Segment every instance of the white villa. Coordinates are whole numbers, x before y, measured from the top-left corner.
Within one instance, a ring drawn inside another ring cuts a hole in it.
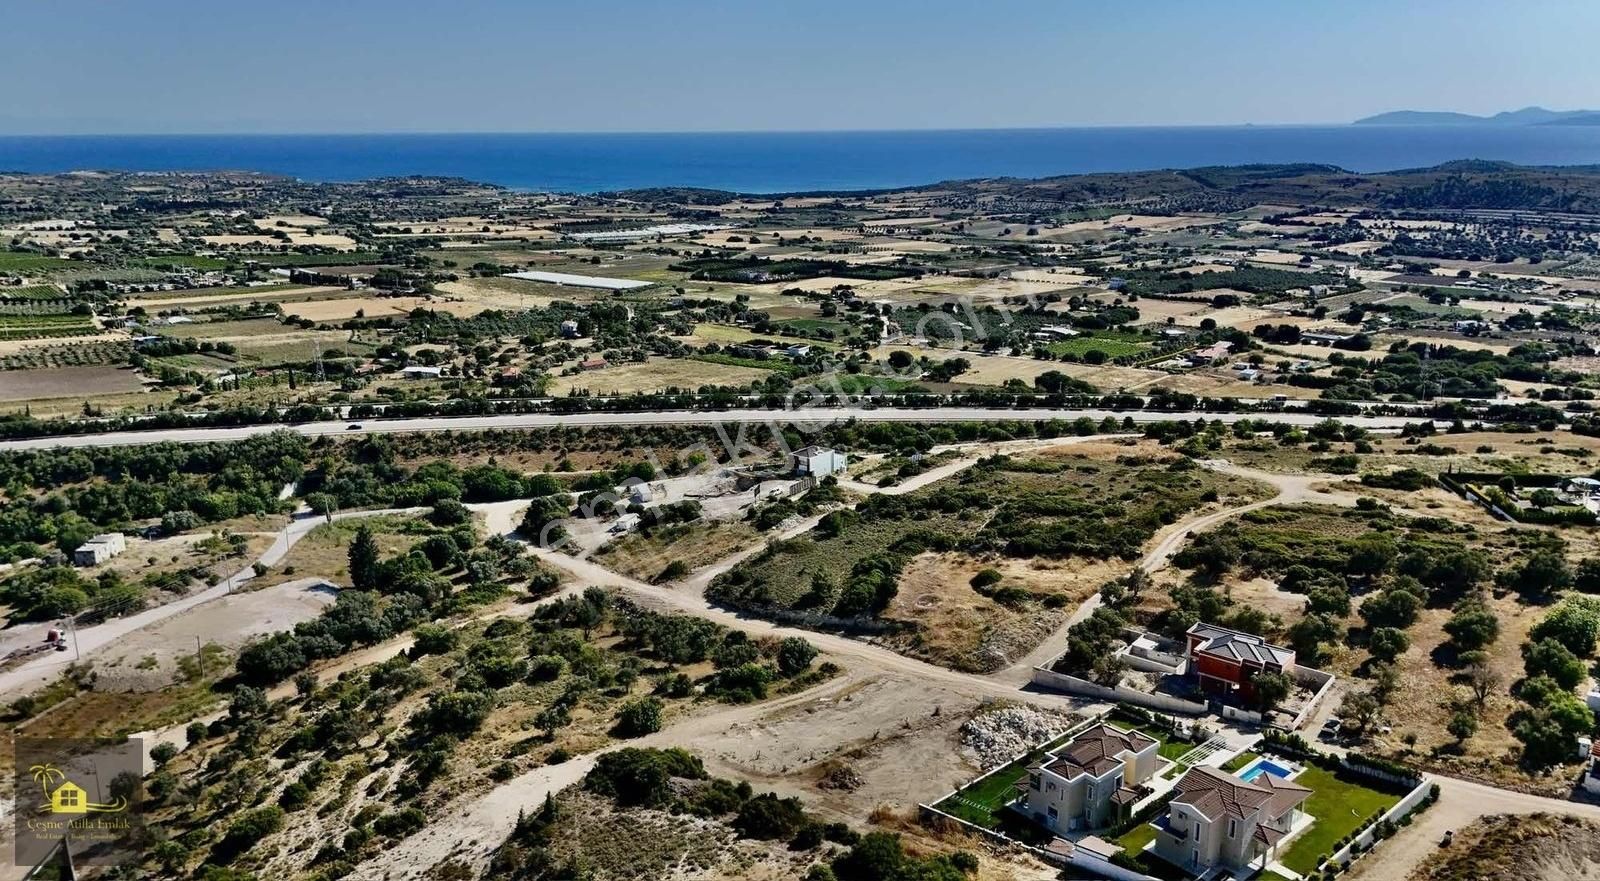
[[[1140,732],[1123,730],[1101,723],[1084,731],[1029,770],[1028,777],[1017,784],[1023,796],[1014,807],[1058,835],[1102,827],[1121,819],[1123,809],[1140,799],[1139,787],[1156,772],[1159,741]]]
[[[1164,860],[1198,875],[1219,867],[1229,870],[1245,869],[1259,859],[1272,860],[1282,840],[1304,828],[1311,820],[1299,808],[1313,791],[1269,771],[1278,766],[1265,764],[1248,780],[1208,766],[1194,766],[1176,783],[1177,794],[1170,803],[1167,815],[1156,822],[1158,832],[1153,848]]]

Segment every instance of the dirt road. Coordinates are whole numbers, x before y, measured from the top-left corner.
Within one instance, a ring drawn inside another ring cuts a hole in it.
[[[1486,815],[1544,813],[1567,814],[1600,821],[1600,806],[1518,793],[1464,780],[1434,776],[1441,790],[1439,801],[1391,838],[1379,844],[1373,852],[1358,862],[1348,877],[1370,881],[1395,881],[1406,878],[1432,854],[1439,849],[1439,843],[1446,831],[1459,831]]]
[[[614,744],[598,751],[571,758],[564,763],[539,767],[481,794],[463,798],[463,803],[438,813],[435,820],[419,832],[389,846],[376,857],[359,865],[349,878],[391,881],[426,877],[433,866],[448,858],[468,865],[480,875],[494,850],[503,843],[514,827],[519,812],[536,808],[546,796],[579,782],[602,754],[626,747],[664,747],[691,744],[791,705],[804,703],[850,686],[849,676],[842,676],[797,694],[759,704],[737,707],[691,718],[655,734]]]

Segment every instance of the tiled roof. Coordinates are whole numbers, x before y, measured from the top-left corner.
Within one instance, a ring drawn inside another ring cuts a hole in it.
[[[1258,636],[1206,623],[1196,623],[1186,633],[1198,636],[1203,640],[1195,650],[1239,661],[1286,666],[1294,662],[1294,653],[1289,649],[1269,643]]]
[[[1125,752],[1139,752],[1156,743],[1155,739],[1137,731],[1124,731],[1102,723],[1084,731],[1055,753],[1055,760],[1047,764],[1046,768],[1068,779],[1086,772],[1098,778],[1123,763],[1119,756]]]
[[[1312,790],[1264,772],[1248,783],[1226,772],[1207,766],[1197,766],[1189,770],[1176,784],[1178,795],[1175,800],[1190,805],[1213,821],[1227,815],[1242,819],[1261,810],[1266,818],[1277,818],[1306,799]]]

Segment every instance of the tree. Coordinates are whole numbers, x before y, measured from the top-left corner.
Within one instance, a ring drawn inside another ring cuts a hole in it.
[[[1288,628],[1287,633],[1288,641],[1301,659],[1307,663],[1316,663],[1322,655],[1322,645],[1336,640],[1341,632],[1339,627],[1328,615],[1312,613],[1307,615]]]
[[[1537,676],[1524,681],[1518,695],[1529,706],[1512,716],[1512,732],[1523,745],[1523,761],[1533,768],[1545,768],[1571,760],[1576,756],[1577,738],[1590,732],[1594,726],[1594,714],[1580,699],[1547,677]]]
[[[802,637],[787,637],[780,642],[776,658],[779,671],[785,676],[794,676],[808,669],[817,655],[817,649]]]
[[[1522,651],[1525,668],[1529,676],[1547,676],[1563,688],[1569,690],[1575,689],[1587,676],[1586,664],[1554,638],[1547,637],[1535,643],[1524,644]]]
[[[1416,621],[1422,606],[1422,600],[1414,594],[1399,588],[1391,587],[1367,599],[1360,608],[1360,615],[1373,627],[1407,628]]]
[[[618,713],[616,729],[619,735],[625,737],[636,737],[657,732],[662,726],[663,702],[652,696],[637,699],[624,704]]]
[[[1590,657],[1594,652],[1596,640],[1600,637],[1600,598],[1571,596],[1555,608],[1530,630],[1530,638],[1534,640],[1553,638],[1578,657]]]
[[[370,528],[364,524],[358,528],[348,552],[349,572],[352,584],[358,590],[374,590],[377,586],[380,562],[380,552],[375,538]]]
[[[1573,575],[1563,555],[1556,550],[1542,549],[1531,553],[1520,566],[1502,572],[1499,578],[1502,585],[1527,597],[1535,599],[1549,596],[1572,585]]]
[[[1482,706],[1490,694],[1498,690],[1503,680],[1500,674],[1492,668],[1488,654],[1482,651],[1473,651],[1462,654],[1460,659],[1465,669],[1464,675],[1478,705]]]
[[[1573,587],[1577,590],[1587,593],[1600,593],[1600,557],[1594,557],[1580,561],[1574,574]]]
[[[1339,706],[1338,712],[1348,725],[1358,732],[1363,734],[1375,723],[1381,710],[1381,704],[1373,694],[1363,691],[1350,691],[1345,694]]]
[[[157,744],[150,749],[150,757],[158,767],[164,766],[174,758],[178,753],[178,748],[173,744],[164,742]]]
[[[1477,717],[1469,711],[1462,709],[1453,713],[1447,724],[1447,731],[1460,743],[1464,742],[1474,735],[1478,726]]]
[[[1348,590],[1343,584],[1325,584],[1312,587],[1307,592],[1306,611],[1311,614],[1322,614],[1334,617],[1342,617],[1350,614],[1351,602]]]
[[[1368,638],[1368,649],[1373,657],[1386,662],[1391,662],[1408,649],[1410,644],[1409,639],[1405,632],[1393,627],[1381,627],[1374,630]]]
[[[1270,714],[1293,692],[1293,683],[1286,675],[1279,673],[1263,672],[1256,675],[1251,681],[1254,692],[1254,701],[1258,710],[1264,714]]]
[[[671,779],[704,780],[706,776],[701,760],[684,750],[676,748],[662,750],[627,747],[600,756],[583,780],[586,790],[611,797],[622,806],[661,806],[672,797]]]
[[[1370,674],[1371,683],[1370,691],[1373,697],[1383,706],[1387,706],[1400,685],[1400,678],[1398,669],[1393,663],[1383,662],[1372,663]]]
[[[456,647],[458,639],[455,631],[445,626],[433,623],[418,625],[413,631],[414,642],[411,654],[414,658],[429,655],[446,654]]]
[[[566,702],[558,701],[541,710],[534,718],[534,724],[544,732],[546,739],[553,739],[556,732],[570,723],[570,712]]]
[[[1444,628],[1459,651],[1471,651],[1484,648],[1498,639],[1499,625],[1497,616],[1482,602],[1464,602],[1457,606],[1450,619],[1445,623]]]
[[[329,493],[315,492],[307,495],[305,501],[308,508],[315,514],[319,516],[327,516],[337,509],[337,498]]]
[[[762,840],[785,840],[793,837],[808,821],[799,798],[780,798],[772,793],[765,793],[746,800],[740,808],[732,824],[741,837]]]

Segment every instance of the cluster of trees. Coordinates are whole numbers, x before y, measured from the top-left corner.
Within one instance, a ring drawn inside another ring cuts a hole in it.
[[[1396,400],[1411,401],[1437,397],[1451,397],[1489,399],[1500,395],[1500,379],[1534,382],[1571,383],[1576,377],[1565,372],[1552,370],[1548,364],[1560,354],[1536,344],[1522,344],[1506,354],[1423,343],[1397,344],[1380,359],[1369,360],[1335,353],[1329,359],[1339,383],[1323,390],[1323,398],[1350,400],[1370,400],[1388,397]]]
[[[554,495],[568,491],[561,479],[549,473],[525,474],[490,463],[462,468],[447,460],[430,461],[411,470],[400,464],[392,443],[382,436],[369,436],[348,446],[341,456],[323,456],[308,470],[299,488],[314,510],[362,507],[406,507],[428,505],[444,500],[478,503]]]
[[[16,558],[41,555],[49,546],[67,553],[97,532],[125,528],[140,521],[183,517],[194,525],[281,510],[280,488],[301,478],[307,456],[306,440],[286,431],[231,443],[182,445],[169,443],[141,446],[16,451],[0,455],[0,484],[9,489],[0,505],[0,555]]]
[[[1514,691],[1521,705],[1508,720],[1513,733],[1523,745],[1522,760],[1527,766],[1540,769],[1573,761],[1577,756],[1577,738],[1592,734],[1595,724],[1594,714],[1573,690],[1587,678],[1600,634],[1600,598],[1572,595],[1560,603],[1529,631],[1529,641],[1521,647],[1526,675]]]

